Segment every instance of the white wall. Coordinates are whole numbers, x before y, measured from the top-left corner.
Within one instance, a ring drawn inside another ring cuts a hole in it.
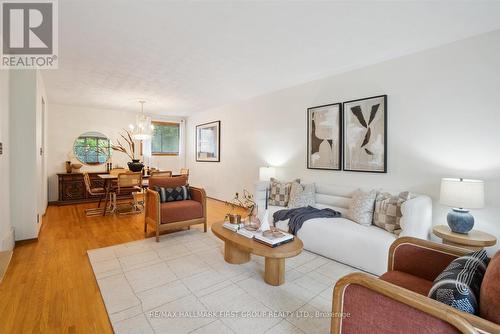
[[[188,119],[187,161],[192,184],[204,185],[209,196],[221,199],[230,199],[234,193],[244,188],[253,189],[253,183],[258,177],[258,166],[278,166],[279,177],[286,179],[298,177],[307,182],[360,186],[401,190],[405,189],[430,195],[436,200],[439,195],[440,177],[462,177],[485,179],[487,207],[473,212],[478,228],[500,236],[500,112],[498,100],[500,85],[500,33],[498,31],[430,50],[254,98],[250,100],[198,113]],[[388,94],[388,174],[378,174],[313,170],[306,169],[306,108],[315,106],[372,96],[381,94]],[[221,163],[195,162],[195,125],[221,119]],[[435,204],[434,223],[444,224],[447,209]]]
[[[105,110],[63,105],[51,104],[48,121],[49,125],[48,138],[48,157],[49,201],[58,201],[58,186],[57,173],[65,173],[65,161],[69,160],[69,155],[73,148],[73,143],[78,136],[87,131],[95,131],[103,133],[114,142],[129,125],[135,123],[135,113],[123,111]],[[181,118],[152,115],[152,120],[181,122],[181,139],[179,156],[155,156],[151,158],[150,166],[159,168],[163,170],[171,170],[177,173],[185,164],[185,121]],[[128,157],[120,152],[113,152],[111,160],[114,167],[127,167]],[[83,166],[81,171],[105,171],[105,165],[98,166]],[[73,163],[80,163],[74,157]]]
[[[10,94],[9,98],[10,112],[9,118],[10,146],[10,203],[12,224],[15,230],[16,240],[37,238],[40,225],[36,217],[39,213],[39,188],[41,184],[37,165],[38,151],[36,139],[37,115],[37,72],[33,70],[13,70],[10,74]]]
[[[3,153],[0,157],[0,187],[4,190],[0,192],[0,251],[10,250],[13,249],[14,243],[14,234],[11,222],[10,207],[10,198],[9,194],[10,186],[10,155],[9,134],[9,71],[1,70],[0,73],[0,141],[3,145]]]
[[[47,156],[46,152],[47,148],[47,136],[48,124],[47,126],[49,107],[44,82],[41,73],[38,71],[36,79],[36,140],[36,144],[37,150],[36,154],[37,170],[37,181],[39,185],[38,190],[38,211],[41,217],[45,214],[48,203],[48,186],[47,163]],[[45,101],[45,110],[42,110],[42,101]],[[40,153],[40,148],[42,149]]]

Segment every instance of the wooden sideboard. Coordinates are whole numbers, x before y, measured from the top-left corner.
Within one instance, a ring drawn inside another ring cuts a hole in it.
[[[87,192],[84,181],[83,173],[62,173],[58,174],[58,181],[59,195],[57,204],[59,205],[83,203],[90,202],[95,202],[99,200],[99,196],[92,196]],[[106,172],[95,172],[91,173],[88,173],[92,184],[92,188],[104,187],[104,180],[98,177],[99,174],[106,174]],[[120,198],[131,198],[130,194],[120,196]]]
[[[82,173],[60,173],[62,174],[57,174],[58,178],[59,192],[58,204],[71,204],[87,202],[98,201],[99,197],[89,195],[86,189]],[[99,187],[103,187],[104,181],[98,177],[98,174],[105,174],[105,172],[97,172],[95,173],[89,173],[89,175],[93,188]]]

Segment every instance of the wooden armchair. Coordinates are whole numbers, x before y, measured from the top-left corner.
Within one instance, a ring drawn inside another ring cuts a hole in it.
[[[156,177],[152,176],[149,180],[149,188],[146,194],[146,203],[144,232],[147,233],[148,224],[156,230],[156,241],[159,242],[159,234],[161,231],[174,230],[197,224],[204,224],[204,232],[207,232],[206,209],[206,194],[203,188],[190,187],[191,193],[191,200],[185,200],[161,203],[159,193],[155,191],[155,187],[160,187],[173,188],[179,186],[183,186],[187,184],[187,179],[185,176],[171,177]]]
[[[389,251],[388,271],[379,278],[363,273],[356,273],[345,276],[336,283],[333,296],[333,312],[331,333],[420,333],[500,333],[500,263],[500,251],[493,257],[487,269],[481,288],[480,310],[481,316],[469,314],[427,297],[433,281],[447,266],[451,261],[470,252],[469,250],[409,237],[401,237],[393,243]]]

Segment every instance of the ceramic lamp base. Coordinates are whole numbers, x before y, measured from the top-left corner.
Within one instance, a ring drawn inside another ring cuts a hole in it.
[[[453,232],[462,234],[466,234],[471,231],[474,225],[474,217],[470,214],[468,210],[460,209],[453,208],[447,215],[447,221],[450,228]]]

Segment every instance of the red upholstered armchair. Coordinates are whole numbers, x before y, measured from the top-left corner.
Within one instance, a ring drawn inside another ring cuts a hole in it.
[[[430,241],[407,237],[401,237],[393,243],[389,251],[388,271],[379,278],[363,273],[354,273],[341,278],[335,286],[333,297],[333,312],[331,333],[359,334],[390,333],[500,333],[500,250],[490,261],[481,286],[480,297],[480,317],[463,312],[427,297],[433,281],[447,266],[454,259],[472,251],[469,250],[435,243]],[[343,317],[335,316],[343,313]]]
[[[191,200],[185,200],[161,203],[159,193],[153,190],[155,186],[161,187],[172,188],[179,186],[183,186],[187,184],[187,176],[172,177],[156,176],[149,179],[149,188],[146,193],[145,220],[144,230],[146,234],[148,225],[154,228],[156,232],[156,241],[159,242],[159,235],[160,231],[173,230],[197,224],[204,224],[204,232],[207,232],[206,211],[206,195],[204,189],[194,187],[190,187],[191,193]]]

